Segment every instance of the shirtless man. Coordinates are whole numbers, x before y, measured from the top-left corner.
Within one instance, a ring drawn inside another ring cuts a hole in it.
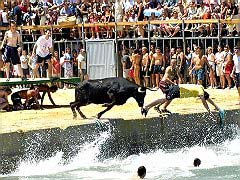
[[[171,102],[174,98],[176,98],[180,97],[179,86],[172,80],[176,79],[176,75],[179,79],[180,82],[180,76],[179,71],[177,67],[177,63],[176,60],[172,59],[171,62],[170,66],[167,67],[164,75],[162,79],[159,84],[159,86],[163,93],[166,94],[166,98],[154,100],[154,101],[146,105],[141,109],[141,113],[146,116],[150,108],[157,105],[159,106],[165,103],[164,108],[161,110],[163,111],[167,111],[167,107]]]
[[[141,56],[139,55],[139,51],[136,49],[135,49],[131,57],[132,65],[131,69],[134,68],[134,79],[136,84],[140,85],[141,82],[140,79],[141,63]]]
[[[151,74],[150,71],[150,61],[148,53],[147,54],[148,49],[145,47],[143,47],[142,50],[142,56],[143,54],[142,61],[142,71],[141,71],[144,78],[145,86],[145,87],[149,87],[149,78]]]
[[[191,68],[189,73],[193,73],[192,72],[194,69],[196,73],[197,83],[198,85],[202,85],[204,79],[205,73],[205,65],[207,65],[209,67],[210,71],[211,74],[213,70],[212,68],[209,64],[207,60],[207,57],[202,55],[202,51],[200,47],[197,47],[196,51],[197,55],[195,56],[193,62],[194,60],[195,64],[192,69]]]
[[[6,44],[6,46],[4,54],[5,55],[6,73],[7,81],[11,80],[10,79],[10,63],[12,63],[12,65],[17,65],[18,71],[17,69],[18,76],[19,76],[23,79],[21,80],[26,80],[26,78],[24,78],[23,73],[21,66],[20,58],[18,54],[18,49],[17,51],[18,46],[22,44],[19,32],[16,29],[16,23],[13,21],[11,21],[10,24],[10,30],[6,31],[3,41],[0,47],[0,50],[2,50],[4,45]]]
[[[162,54],[160,49],[158,46],[155,51],[157,52],[154,54],[153,55],[153,59],[155,66],[154,64],[153,74],[155,75],[155,79],[156,85],[158,88],[159,86],[160,79],[162,79],[164,73],[165,61],[164,55]]]
[[[44,84],[40,84],[40,85],[33,86],[29,89],[35,89],[37,88],[39,92],[43,92],[42,96],[41,97],[41,106],[43,105],[43,101],[46,94],[47,92],[50,101],[55,107],[56,105],[51,96],[51,93],[53,93],[57,91],[58,89],[59,88],[55,85],[49,87],[49,86]]]
[[[17,108],[17,110],[19,106],[22,106],[22,104],[21,100],[23,99],[27,100],[25,102],[25,108],[29,108],[29,105],[32,105],[28,102],[32,99],[34,100],[38,108],[39,109],[40,109],[40,105],[38,101],[39,93],[39,92],[38,88],[34,88],[36,89],[25,90],[21,90],[16,92],[11,95],[11,99],[13,103],[14,108]]]
[[[171,64],[170,66],[166,68],[166,71],[162,80],[160,83],[160,88],[165,95],[166,93],[166,97],[161,99],[158,99],[145,106],[141,109],[141,114],[146,116],[150,108],[151,108],[156,105],[155,109],[159,112],[170,112],[166,109],[169,104],[170,104],[172,100],[176,98],[195,97],[199,97],[207,111],[210,113],[211,111],[207,103],[208,102],[215,107],[215,109],[219,111],[220,121],[221,125],[225,117],[225,111],[215,104],[211,98],[209,98],[209,94],[205,91],[202,85],[184,84],[176,85],[173,81],[177,75],[180,80],[180,75],[179,70],[176,65],[176,60],[171,60]],[[163,104],[164,104],[163,110],[159,110],[159,107]]]
[[[185,83],[186,76],[185,69],[185,64],[186,60],[185,62],[185,57],[181,47],[177,47],[176,53],[177,57],[176,60],[177,58],[177,66],[178,66],[181,78],[181,82],[184,83]]]
[[[153,44],[151,44],[150,47],[149,57],[150,61],[150,69],[149,70],[151,73],[150,78],[151,76],[151,82],[150,83],[152,87],[156,87],[155,78],[155,76],[152,72],[155,64],[154,60],[153,55],[155,52],[155,45]]]
[[[177,63],[177,54],[175,48],[171,48],[170,53],[170,63],[171,61],[171,60],[175,60]],[[174,82],[176,82],[177,80],[178,79],[173,79]],[[177,82],[177,83],[178,83],[179,82]]]
[[[0,90],[0,110],[2,109],[6,109],[4,108],[8,107],[9,104],[8,99],[8,94],[9,96],[12,92],[10,88],[8,88]]]

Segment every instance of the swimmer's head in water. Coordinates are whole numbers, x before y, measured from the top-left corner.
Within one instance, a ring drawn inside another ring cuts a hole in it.
[[[193,164],[195,167],[199,167],[201,163],[201,160],[199,158],[195,158]]]
[[[141,166],[139,167],[137,172],[139,177],[142,179],[146,176],[146,168],[143,166]]]

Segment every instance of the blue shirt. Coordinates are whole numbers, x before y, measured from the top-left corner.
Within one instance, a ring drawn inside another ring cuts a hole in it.
[[[56,4],[58,6],[62,4],[63,4],[64,0],[53,0],[53,4]]]
[[[69,16],[72,15],[72,12],[70,8],[69,7],[66,9],[63,7],[60,11],[60,15],[65,15]]]

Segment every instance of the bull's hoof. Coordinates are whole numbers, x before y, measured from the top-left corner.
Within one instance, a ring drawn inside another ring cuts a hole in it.
[[[141,114],[145,116],[146,118],[148,111],[148,110],[142,107],[141,110]]]
[[[97,119],[100,119],[101,115],[102,114],[98,114],[97,117]]]
[[[86,116],[82,116],[83,119],[87,119],[87,117]]]

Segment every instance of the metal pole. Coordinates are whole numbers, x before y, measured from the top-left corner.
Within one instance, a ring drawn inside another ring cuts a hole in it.
[[[186,44],[185,39],[186,41],[185,37],[184,24],[184,20],[182,20],[182,34],[183,48],[182,46],[184,55],[186,54]]]
[[[117,77],[119,73],[118,72],[119,66],[118,68],[119,65],[118,46],[117,31],[117,24],[115,21],[114,31],[115,31],[114,35],[115,33],[115,38],[114,42],[115,48],[115,74]]]
[[[148,50],[150,51],[151,38],[150,35],[151,35],[150,32],[150,21],[148,19],[148,30],[147,28],[148,32]]]

